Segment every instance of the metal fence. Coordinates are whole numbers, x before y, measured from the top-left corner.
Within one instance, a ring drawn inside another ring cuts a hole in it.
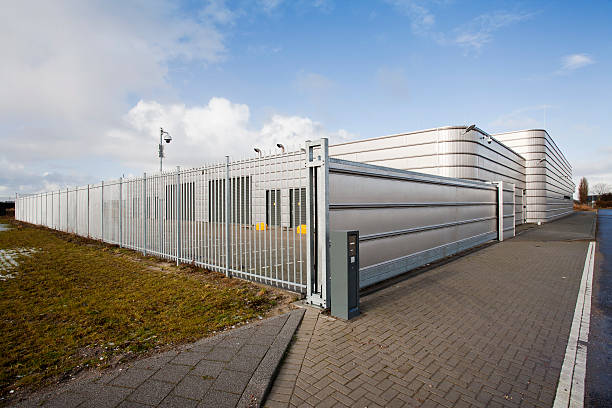
[[[306,153],[301,151],[291,152],[216,164],[190,169],[101,182],[102,183],[39,194],[17,197],[16,219],[137,250],[181,263],[189,263],[216,271],[301,292],[306,292],[307,274],[307,228],[308,209],[306,203],[307,180]]]

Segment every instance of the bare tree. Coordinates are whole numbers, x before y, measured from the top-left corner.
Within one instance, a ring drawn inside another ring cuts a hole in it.
[[[598,183],[592,186],[592,192],[597,195],[600,196],[606,193],[610,192],[610,186],[604,183]]]
[[[578,190],[579,200],[581,204],[586,204],[588,197],[588,190],[589,190],[588,186],[588,182],[586,178],[582,177],[579,184]]]

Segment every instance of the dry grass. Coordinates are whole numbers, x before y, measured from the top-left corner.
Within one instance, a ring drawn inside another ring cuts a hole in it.
[[[70,376],[88,367],[105,366],[127,360],[145,352],[195,340],[234,325],[271,313],[278,303],[285,304],[295,299],[286,293],[237,279],[228,279],[221,274],[187,266],[180,267],[126,250],[67,234],[10,221],[13,227],[11,231],[0,232],[0,249],[37,248],[37,253],[20,259],[15,278],[0,282],[0,367],[0,395],[5,396],[11,390],[27,388],[31,390]]]
[[[578,204],[574,203],[573,207],[574,211],[595,211],[596,209],[591,207],[590,205],[584,204]]]

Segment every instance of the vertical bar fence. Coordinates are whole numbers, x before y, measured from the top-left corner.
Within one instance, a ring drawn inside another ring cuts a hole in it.
[[[121,178],[85,186],[16,197],[16,219],[117,245],[174,262],[191,264],[231,276],[247,279],[305,293],[307,284],[306,191],[307,182],[306,153],[299,151],[265,155],[265,156],[211,164],[196,168],[145,174],[141,177]]]

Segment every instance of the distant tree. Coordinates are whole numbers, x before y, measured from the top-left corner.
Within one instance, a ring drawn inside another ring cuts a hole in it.
[[[610,186],[604,183],[598,183],[594,185],[593,184],[592,191],[594,195],[595,193],[598,197],[606,193],[610,192]]]
[[[586,204],[588,197],[588,192],[589,190],[587,178],[583,177],[581,177],[578,189],[579,200],[581,204]]]

